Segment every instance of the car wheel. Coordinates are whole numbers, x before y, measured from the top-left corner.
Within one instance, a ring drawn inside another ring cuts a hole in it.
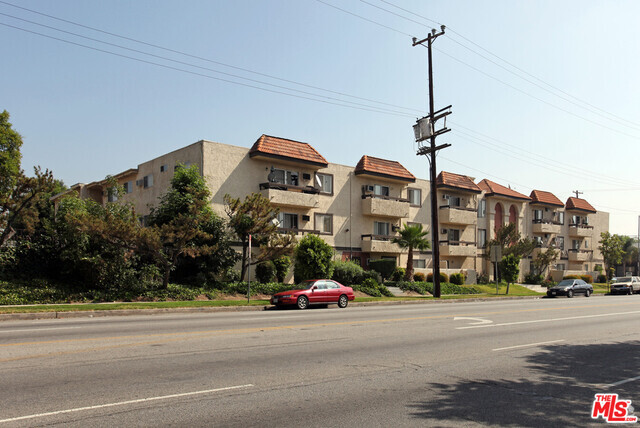
[[[587,289],[585,295],[587,297],[589,297],[591,294],[591,290]]]
[[[309,305],[309,302],[307,297],[305,296],[300,296],[297,300],[297,307],[300,309],[307,309]]]
[[[567,293],[567,297],[570,298],[572,298],[574,294],[573,290],[569,290]]]
[[[347,296],[343,294],[343,295],[340,296],[338,302],[338,307],[341,308],[346,308],[348,304],[348,300]]]

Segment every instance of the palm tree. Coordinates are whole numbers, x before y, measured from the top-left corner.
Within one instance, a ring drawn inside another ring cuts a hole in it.
[[[623,275],[626,275],[627,269],[627,264],[633,264],[637,258],[638,250],[636,246],[636,239],[626,236],[623,239],[623,256],[622,260],[623,268]]]
[[[411,225],[405,224],[403,228],[400,232],[400,236],[393,239],[392,242],[399,245],[403,249],[408,249],[408,260],[404,279],[407,281],[413,281],[413,253],[414,249],[422,250],[429,249],[431,246],[429,240],[424,237],[428,235],[428,231],[423,231],[422,224]]]

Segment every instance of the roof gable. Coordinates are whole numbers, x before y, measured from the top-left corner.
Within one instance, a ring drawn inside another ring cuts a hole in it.
[[[250,157],[261,156],[305,163],[324,167],[328,166],[328,161],[321,155],[310,145],[306,143],[270,136],[263,134],[254,144],[249,152]]]
[[[482,190],[475,183],[472,178],[468,177],[468,176],[456,174],[444,171],[442,171],[438,176],[436,180],[436,184],[438,188],[449,188],[462,190],[466,191],[470,191],[476,193],[481,193]]]
[[[566,203],[566,210],[578,210],[592,213],[596,213],[598,211],[594,207],[589,204],[586,200],[578,198],[573,197],[569,197]]]
[[[478,186],[481,190],[486,191],[486,196],[498,196],[515,199],[523,201],[529,201],[532,199],[527,196],[516,191],[491,181],[487,179],[483,179],[482,181],[478,183]]]
[[[563,207],[564,205],[555,195],[549,192],[537,190],[533,190],[530,195],[531,200],[532,200],[531,204],[541,204],[554,206],[559,207]]]
[[[407,182],[416,182],[416,177],[412,174],[402,165],[398,162],[365,155],[364,154],[358,163],[355,169],[355,175],[367,174],[395,180],[399,180]]]

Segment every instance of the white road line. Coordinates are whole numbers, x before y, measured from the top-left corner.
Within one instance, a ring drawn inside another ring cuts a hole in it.
[[[24,332],[33,331],[55,330],[70,329],[75,329],[82,328],[79,326],[75,326],[71,327],[61,327],[39,328],[23,329],[5,330],[0,330],[0,333]]]
[[[622,380],[611,384],[605,385],[604,388],[608,388],[615,387],[620,385],[638,380],[640,380],[640,376],[632,378]]]
[[[562,342],[565,340],[563,339],[559,340],[558,340],[542,342],[526,344],[507,347],[499,348],[492,349],[492,351],[497,351],[515,349],[519,348],[532,347],[548,344]]]
[[[560,318],[547,319],[524,321],[515,322],[507,323],[489,324],[483,325],[477,325],[462,327],[458,327],[455,329],[461,329],[484,328],[515,325],[538,323],[572,320],[582,319],[603,317],[621,315],[639,314],[640,311],[633,311],[631,312],[627,312],[613,313],[581,316]]]
[[[0,423],[4,423],[16,421],[57,415],[111,407],[161,400],[191,396],[238,389],[253,387],[253,384],[246,384],[248,385],[243,385],[219,388],[207,390],[184,393],[153,397],[106,404],[70,409],[44,413],[29,415],[18,417],[0,420]]]

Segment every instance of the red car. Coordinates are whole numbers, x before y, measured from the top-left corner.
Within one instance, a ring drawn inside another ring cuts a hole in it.
[[[355,296],[352,288],[343,285],[335,281],[326,279],[318,279],[304,281],[297,285],[295,289],[277,293],[270,300],[271,304],[278,306],[295,305],[300,309],[305,309],[314,304],[326,304],[337,303],[338,307],[343,308],[347,307],[349,301],[354,300]]]

